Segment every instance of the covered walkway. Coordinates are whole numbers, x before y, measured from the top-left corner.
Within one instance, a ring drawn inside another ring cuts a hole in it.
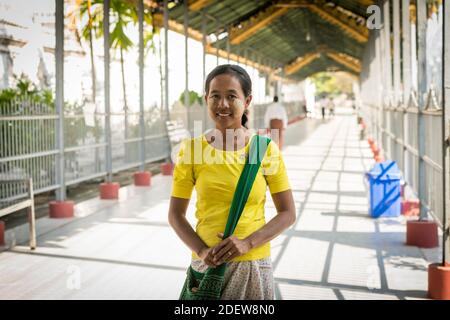
[[[440,258],[439,249],[422,249],[405,245],[405,217],[373,219],[368,216],[367,184],[363,175],[374,162],[367,142],[359,140],[359,130],[355,115],[343,114],[329,120],[308,119],[292,124],[288,129],[284,154],[298,213],[296,224],[272,243],[272,259],[274,264],[277,299],[408,299],[427,298],[427,264]],[[101,200],[97,198],[76,204],[76,218],[59,220],[39,218],[37,228],[42,234],[38,235],[37,249],[31,252],[25,243],[0,254],[0,299],[177,299],[185,276],[185,270],[191,255],[166,222],[171,184],[171,177],[159,175],[154,178],[152,187],[121,187],[119,200]],[[266,206],[267,220],[276,213],[269,194]],[[193,223],[195,192],[188,211],[189,220]],[[20,227],[16,236],[20,238]]]
[[[194,132],[199,122],[202,132],[212,127],[203,93],[206,75],[219,64],[237,64],[245,68],[252,80],[252,101],[248,118],[250,128],[265,129],[264,116],[269,105],[279,97],[289,120],[284,155],[297,207],[297,223],[272,242],[277,299],[450,299],[450,0],[123,0],[46,0],[32,6],[28,0],[0,0],[0,85],[0,299],[177,299],[191,255],[166,222],[174,163],[170,157],[180,142],[172,137]],[[383,165],[397,163],[404,188],[396,185],[396,217],[371,219],[365,173],[376,163]],[[81,202],[70,193],[79,185],[87,185],[99,196]],[[337,73],[350,79],[347,89],[330,90],[322,75],[338,80]],[[35,199],[43,199],[47,216],[34,220]],[[268,194],[266,220],[277,214]],[[31,223],[14,226],[8,221],[29,216]],[[30,71],[24,76],[14,71],[29,63]],[[117,176],[125,176],[134,171],[128,187]],[[194,224],[194,197],[187,213]],[[151,175],[153,167],[158,167],[163,174]],[[37,74],[37,81],[26,78]],[[324,120],[314,118],[322,112]]]

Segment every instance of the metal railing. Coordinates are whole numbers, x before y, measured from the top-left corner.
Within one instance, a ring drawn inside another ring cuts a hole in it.
[[[438,104],[434,91],[430,90],[426,99],[427,104],[422,112],[420,112],[415,93],[412,93],[406,106],[400,105],[396,107],[388,106],[382,109],[382,117],[381,125],[376,123],[376,115],[380,110],[377,106],[364,104],[362,110],[363,116],[369,125],[372,135],[376,128],[380,130],[382,138],[381,145],[386,157],[396,161],[403,173],[404,179],[418,195],[418,174],[419,160],[422,159],[425,165],[426,192],[425,198],[419,200],[424,204],[428,211],[442,227],[443,223],[443,186],[442,146],[439,141],[442,133],[442,108]],[[419,155],[418,146],[418,116],[423,117],[425,125],[425,151],[423,155]]]
[[[27,98],[22,98],[0,106],[0,180],[22,179],[33,178],[35,194],[55,190],[60,187],[58,183],[56,168],[58,152],[57,129],[58,118],[54,107],[34,102]],[[82,112],[93,108],[80,108],[64,113],[64,168],[65,186],[71,185],[96,178],[100,178],[106,176],[105,155],[107,144],[105,125],[105,112]],[[111,125],[112,173],[116,173],[123,170],[127,170],[141,165],[140,155],[142,138],[139,123],[140,112],[124,112],[110,113]],[[145,155],[145,164],[165,159],[170,156],[170,147],[165,126],[166,116],[159,106],[144,109]],[[174,105],[170,113],[170,120],[182,120],[188,128],[188,118],[192,134],[194,121],[202,121],[205,129],[212,127],[213,123],[208,114],[205,106],[195,105],[188,107]],[[21,185],[8,184],[0,184],[0,207],[5,206],[12,201],[26,196],[26,192]],[[255,128],[264,128],[264,114],[268,105],[254,105],[250,111],[251,125]],[[290,103],[285,105],[290,119],[301,114],[303,109],[301,103]]]

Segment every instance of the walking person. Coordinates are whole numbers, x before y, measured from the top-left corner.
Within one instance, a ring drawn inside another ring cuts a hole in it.
[[[222,239],[237,184],[245,164],[242,160],[248,155],[250,142],[257,136],[241,124],[247,121],[245,113],[252,99],[251,91],[252,87],[251,80],[247,72],[238,65],[219,65],[207,76],[205,84],[205,98],[209,115],[215,124],[215,129],[196,138],[186,140],[181,147],[174,170],[172,191],[168,216],[169,223],[179,237],[193,253],[190,268],[197,272],[203,272],[210,267],[216,268],[226,262],[223,286],[221,290],[221,299],[274,299],[273,273],[270,252],[270,241],[276,237],[295,222],[296,211],[283,159],[277,146],[272,140],[268,145],[242,213],[233,234],[227,238]],[[186,212],[194,187],[197,193],[196,212],[197,223],[195,231],[186,218]],[[264,209],[267,188],[268,186],[278,214],[266,223]],[[201,152],[195,150],[200,146]]]
[[[264,120],[266,128],[270,129],[270,136],[275,142],[278,146],[280,150],[282,150],[284,141],[284,131],[287,127],[288,120],[286,111],[283,105],[279,101],[278,95],[273,97],[273,103],[269,105],[266,111]]]

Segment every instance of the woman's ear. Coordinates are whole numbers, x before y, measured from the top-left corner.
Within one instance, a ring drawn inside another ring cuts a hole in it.
[[[247,109],[249,107],[252,100],[252,95],[248,95],[250,96],[246,97],[245,102],[245,106],[243,106]]]

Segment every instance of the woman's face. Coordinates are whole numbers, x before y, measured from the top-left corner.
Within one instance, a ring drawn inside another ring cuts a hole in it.
[[[210,83],[209,90],[205,97],[210,117],[214,120],[217,128],[227,129],[228,128],[241,128],[241,119],[245,109],[249,107],[252,97],[251,95],[246,98],[239,81],[235,76],[227,74],[221,74],[212,79]]]

